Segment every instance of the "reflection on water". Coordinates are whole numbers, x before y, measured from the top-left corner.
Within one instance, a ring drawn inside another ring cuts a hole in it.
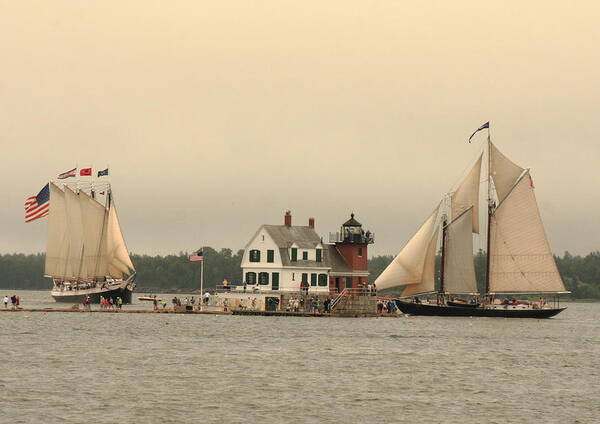
[[[78,423],[83,422],[287,422],[424,422],[428,423],[595,422],[600,415],[598,358],[600,354],[600,304],[570,304],[567,310],[552,320],[509,320],[505,319],[412,317],[393,319],[357,319],[128,314],[0,313],[1,354],[0,369],[1,404],[0,422]],[[19,292],[25,306],[56,306],[47,292]],[[160,295],[169,300],[173,295]]]

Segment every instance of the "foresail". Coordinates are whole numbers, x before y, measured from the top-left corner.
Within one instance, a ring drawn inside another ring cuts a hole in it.
[[[503,201],[509,193],[523,172],[525,170],[514,163],[500,152],[493,143],[490,143],[490,172],[498,198],[499,203]]]
[[[505,198],[492,215],[490,226],[490,274],[489,283],[491,292],[560,292],[565,290],[547,239],[541,219],[529,173],[523,175],[514,188]]]
[[[473,207],[472,218],[472,233],[479,233],[479,216],[478,212],[479,208],[479,194],[482,157],[483,153],[482,153],[469,173],[455,192],[451,195],[451,211],[452,219],[455,219],[465,211],[470,208]]]
[[[436,233],[436,222],[438,214],[439,205],[432,214],[401,251],[375,281],[378,289],[382,289],[399,286],[428,284],[430,270],[429,268],[431,260],[429,253],[431,249],[431,243],[433,238],[434,250],[433,261],[435,261],[435,241],[437,241]],[[431,285],[433,291],[433,275],[431,278]]]
[[[407,285],[400,296],[408,296],[416,294],[433,292],[435,289],[435,269],[436,251],[438,236],[438,230],[436,230],[429,243],[424,261],[421,281],[419,284]]]
[[[474,267],[473,248],[473,238],[471,228],[473,209],[470,208],[448,225],[446,232],[446,236],[444,260],[444,291],[452,293],[477,293],[477,286]]]
[[[64,191],[53,183],[49,183],[50,201],[50,209],[48,223],[48,236],[46,249],[45,268],[44,274],[48,276],[55,277],[63,276],[68,252],[67,251],[66,235],[67,227],[65,196]]]
[[[129,274],[133,272],[134,268],[132,263],[124,241],[116,211],[116,208],[113,202],[109,209],[108,218],[108,223],[106,231],[106,247],[108,266],[108,275],[115,278],[123,278],[124,274]]]

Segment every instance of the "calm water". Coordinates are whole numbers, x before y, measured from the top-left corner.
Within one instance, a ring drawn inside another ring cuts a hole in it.
[[[291,423],[436,422],[457,423],[600,423],[600,304],[570,304],[568,310],[551,320],[524,320],[416,317],[392,319],[348,319],[124,314],[0,313],[0,422],[23,423],[138,422]],[[19,292],[26,306],[55,305],[47,292]]]

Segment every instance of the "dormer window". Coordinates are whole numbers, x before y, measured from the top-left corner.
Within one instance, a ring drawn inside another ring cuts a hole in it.
[[[322,262],[322,249],[318,249],[320,248],[316,249],[316,262]]]
[[[298,249],[296,248],[291,248],[291,260],[292,262],[296,262],[298,259],[297,260],[298,253]]]
[[[252,249],[254,250],[250,250],[249,255],[249,261],[252,262],[260,262],[260,250]]]
[[[307,251],[303,251],[302,254],[302,260],[306,260],[304,261],[308,260],[308,253]]]

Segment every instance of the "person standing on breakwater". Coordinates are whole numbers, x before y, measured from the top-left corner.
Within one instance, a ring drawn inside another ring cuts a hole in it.
[[[9,297],[5,295],[4,298],[4,308],[7,309],[8,305],[9,298],[7,298]]]
[[[14,310],[16,309],[17,301],[17,299],[15,295],[14,294],[11,298],[12,308]]]

